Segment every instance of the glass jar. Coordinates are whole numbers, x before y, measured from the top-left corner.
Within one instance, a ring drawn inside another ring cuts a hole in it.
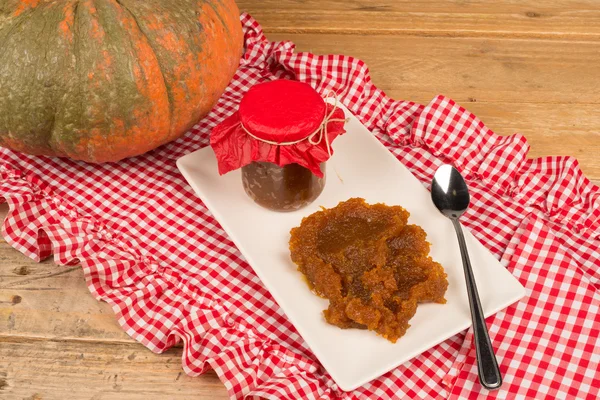
[[[333,155],[332,142],[345,132],[346,117],[342,108],[327,101],[309,84],[292,80],[281,79],[255,84],[244,95],[236,111],[212,129],[210,143],[217,159],[219,175],[223,175],[233,170],[242,169],[242,182],[244,190],[256,203],[270,210],[283,211],[294,211],[311,204],[323,191],[325,183],[325,162]]]
[[[320,163],[320,168],[323,173],[322,179],[306,168],[296,163],[289,164],[282,167],[269,162],[252,162],[242,168],[242,181],[245,192],[258,204],[268,209],[276,211],[294,211],[306,206],[316,200],[323,190],[325,185],[325,163]]]

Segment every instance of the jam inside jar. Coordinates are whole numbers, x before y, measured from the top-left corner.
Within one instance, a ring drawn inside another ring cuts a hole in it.
[[[255,84],[244,95],[237,110],[211,130],[210,143],[218,163],[218,173],[222,175],[241,168],[243,187],[248,196],[265,209],[276,211],[294,211],[311,204],[323,191],[325,184],[325,164],[333,155],[332,142],[345,132],[346,119],[344,110],[337,106],[337,96],[333,104],[329,101],[330,93],[324,98],[308,83],[285,79],[278,79]]]
[[[323,177],[318,177],[308,169],[296,163],[292,163],[282,167],[269,162],[255,162],[242,167],[242,182],[245,191],[256,203],[268,209],[276,211],[294,211],[306,206],[316,200],[323,190],[325,183],[325,163],[320,163],[320,168],[323,173]]]

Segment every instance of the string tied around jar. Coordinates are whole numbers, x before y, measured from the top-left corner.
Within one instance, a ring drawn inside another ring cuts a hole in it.
[[[324,138],[326,145],[329,157],[332,157],[330,142],[329,144],[328,129],[328,124],[331,122],[348,122],[350,118],[331,118],[337,109],[338,103],[338,99],[334,92],[330,90],[325,97],[325,101],[328,105],[327,101],[330,97],[334,97],[334,103],[331,111],[324,116],[323,120],[319,126],[314,132],[303,138],[295,141],[281,142],[272,141],[257,137],[246,128],[240,120],[240,127],[251,137],[257,140],[268,144],[280,146],[293,145],[306,140],[313,145],[319,145]]]

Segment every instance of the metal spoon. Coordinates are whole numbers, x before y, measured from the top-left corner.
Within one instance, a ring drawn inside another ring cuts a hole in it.
[[[467,248],[459,220],[460,216],[466,211],[469,205],[470,198],[467,186],[460,172],[450,165],[443,165],[436,171],[432,183],[431,194],[433,202],[440,212],[451,220],[457,234],[462,258],[471,313],[478,367],[479,379],[482,385],[489,390],[498,389],[502,383],[502,379],[492,345],[489,336],[468,254]]]

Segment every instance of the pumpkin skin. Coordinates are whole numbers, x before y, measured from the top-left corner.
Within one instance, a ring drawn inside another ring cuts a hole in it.
[[[243,49],[243,38],[238,9],[233,0],[0,0],[0,146],[30,154],[67,157],[94,163],[114,161],[144,153],[181,136],[210,111],[236,71]]]

